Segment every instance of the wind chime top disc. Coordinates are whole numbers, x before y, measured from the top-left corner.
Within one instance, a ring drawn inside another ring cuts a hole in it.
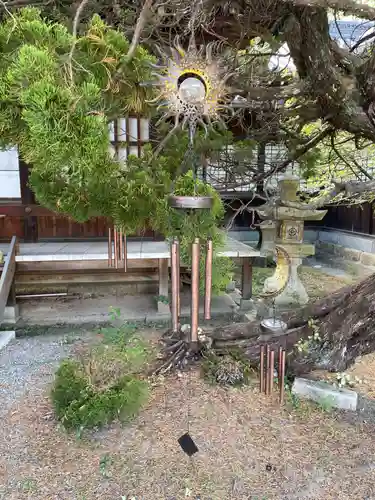
[[[177,209],[191,209],[195,210],[204,209],[211,209],[213,204],[213,198],[209,196],[183,196],[173,195],[169,197],[169,203],[170,207]]]

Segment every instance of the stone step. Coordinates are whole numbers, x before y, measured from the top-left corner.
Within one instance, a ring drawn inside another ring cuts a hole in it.
[[[15,331],[4,331],[0,332],[0,351],[3,347],[4,349],[14,338],[15,340]]]
[[[357,407],[358,394],[354,391],[348,389],[335,387],[329,383],[301,378],[295,378],[292,388],[292,393],[302,398],[309,399],[321,404],[326,403],[334,407],[346,410],[356,411]]]

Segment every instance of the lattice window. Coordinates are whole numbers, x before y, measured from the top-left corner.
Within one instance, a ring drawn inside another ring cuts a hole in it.
[[[143,146],[150,141],[150,124],[149,119],[141,117],[129,116],[127,117],[120,118],[110,124],[109,129],[109,136],[111,144],[110,151],[120,162],[125,162],[130,154],[139,157],[141,157]]]
[[[220,191],[233,192],[245,192],[252,191],[256,188],[256,184],[252,180],[259,167],[263,169],[265,174],[271,170],[275,169],[277,173],[268,179],[267,186],[272,189],[277,186],[277,181],[280,176],[286,174],[277,172],[277,167],[283,163],[287,157],[287,149],[281,144],[272,143],[265,146],[264,155],[258,153],[257,148],[249,150],[236,150],[233,145],[227,145],[222,150],[215,152],[209,160],[205,168],[201,167],[198,171],[198,177],[204,180]],[[298,173],[298,164],[294,163],[287,170],[288,173]]]

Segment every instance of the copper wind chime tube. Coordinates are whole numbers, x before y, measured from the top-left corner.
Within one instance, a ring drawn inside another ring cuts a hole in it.
[[[212,239],[208,239],[207,244],[206,252],[205,273],[205,289],[204,312],[204,320],[211,320],[211,307],[212,285],[212,273],[213,251],[213,244]]]
[[[180,300],[179,279],[179,244],[177,240],[178,239],[174,239],[171,245],[171,269],[172,295],[171,299],[172,326],[172,330],[175,334],[179,329],[179,304]]]
[[[269,395],[272,393],[274,386],[274,375],[275,353],[267,344],[265,349],[264,345],[260,347],[260,377],[259,386],[260,392]],[[286,354],[284,349],[280,346],[278,354],[278,378],[279,400],[280,404],[283,404],[284,400],[285,372]]]
[[[197,237],[192,244],[191,284],[191,321],[190,338],[194,348],[198,341],[199,307],[200,255],[200,241]],[[174,238],[171,244],[171,282],[172,286],[171,295],[172,331],[175,332],[179,331],[180,326],[181,306],[181,298],[180,293],[181,289],[180,270],[180,244],[178,238]],[[211,239],[208,239],[206,248],[205,279],[204,316],[206,320],[211,319],[211,305],[212,293],[211,295],[212,280],[213,244]]]
[[[178,240],[178,239],[175,240],[176,244],[176,264],[177,284],[177,307],[178,321],[180,321],[181,311],[181,294],[180,296],[181,291],[181,287],[180,268],[180,244]]]
[[[196,238],[192,245],[192,255],[191,278],[191,339],[192,347],[197,349],[198,341],[198,332],[199,310],[199,270],[200,248],[200,243],[199,238]]]
[[[124,271],[127,272],[127,239],[125,235],[122,230],[117,230],[114,226],[114,228],[109,227],[108,232],[108,267],[113,267],[118,270],[119,266],[119,262],[123,262]]]

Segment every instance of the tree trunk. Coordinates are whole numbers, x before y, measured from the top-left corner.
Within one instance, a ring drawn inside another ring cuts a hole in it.
[[[280,346],[284,347],[288,354],[287,358],[289,367],[294,374],[299,375],[315,369],[326,369],[332,371],[343,371],[353,364],[358,356],[375,351],[375,274],[353,286],[344,288],[330,296],[308,305],[295,312],[282,314],[282,319],[287,323],[288,328],[284,335],[264,335],[260,327],[259,321],[215,327],[208,335],[212,338],[215,351],[222,352],[228,349],[237,347],[242,348],[248,358],[255,362],[259,360],[260,346],[266,344],[270,345],[271,349],[276,349]],[[310,340],[306,351],[300,353],[296,348],[296,343],[300,340],[307,340],[315,331],[319,331],[320,340]],[[310,326],[313,319],[316,327]]]

